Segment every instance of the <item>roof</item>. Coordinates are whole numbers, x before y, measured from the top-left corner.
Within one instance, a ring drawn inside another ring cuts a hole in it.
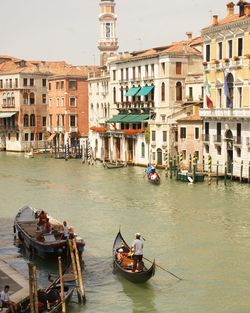
[[[238,12],[237,14],[228,15],[217,22],[219,23],[215,25],[211,24],[203,29],[204,30],[211,28],[220,26],[225,25],[238,21],[247,20],[245,19],[250,19],[250,17],[248,16],[242,15],[244,16],[239,16]]]
[[[203,121],[203,118],[199,117],[201,116],[195,115],[190,115],[192,116],[188,116],[183,118],[178,119],[177,122],[183,121],[187,121],[187,122],[191,121],[195,121],[200,122],[198,121]]]

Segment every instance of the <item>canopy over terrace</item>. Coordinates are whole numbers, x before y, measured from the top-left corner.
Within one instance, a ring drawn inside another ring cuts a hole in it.
[[[141,123],[145,121],[150,119],[151,117],[151,115],[149,114],[119,114],[112,117],[112,118],[107,121],[107,123]]]

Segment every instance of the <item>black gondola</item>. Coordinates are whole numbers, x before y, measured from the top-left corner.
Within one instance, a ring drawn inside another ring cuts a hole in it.
[[[108,169],[115,169],[122,168],[126,166],[126,164],[118,162],[107,162],[103,163],[104,167],[106,167]]]
[[[144,283],[152,277],[155,273],[155,262],[153,262],[152,266],[148,269],[143,263],[143,267],[141,271],[137,271],[133,272],[132,269],[133,265],[133,261],[128,244],[126,243],[121,234],[120,231],[119,231],[115,239],[113,247],[113,259],[114,273],[118,273],[119,274],[128,280],[134,283]],[[121,250],[122,248],[122,252],[120,252]]]
[[[62,302],[60,294],[60,278],[58,277],[45,289],[38,289],[38,309],[39,313],[43,312],[44,313],[50,312],[51,313],[62,312]],[[64,285],[64,301],[66,306],[70,300],[75,288],[75,281],[74,277],[72,273],[72,268],[68,267],[65,271],[63,275]],[[30,304],[30,298],[28,295],[27,297],[18,303],[17,302],[17,306],[16,313],[31,313]]]

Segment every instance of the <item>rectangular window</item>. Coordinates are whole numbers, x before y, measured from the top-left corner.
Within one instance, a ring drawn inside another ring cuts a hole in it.
[[[32,78],[30,78],[30,86],[34,86],[34,79]]]
[[[63,98],[61,98],[61,104],[63,108],[65,105],[65,99]]]
[[[0,88],[3,88],[3,80],[1,78],[0,83]]]
[[[206,45],[206,53],[205,58],[206,62],[210,62],[210,45],[208,45],[210,44]]]
[[[176,62],[176,74],[181,74],[182,72],[182,63],[180,62]]]
[[[42,79],[42,86],[45,87],[47,86],[47,80],[46,79]]]
[[[77,88],[77,84],[76,80],[70,80],[69,83],[69,89],[72,90],[76,90]]]
[[[25,141],[29,141],[29,134],[27,133],[24,134],[24,139]]]
[[[237,87],[237,93],[238,103],[238,107],[241,108],[242,106],[242,87]]]
[[[76,105],[76,98],[74,97],[70,97],[70,106],[75,107]]]
[[[51,90],[51,83],[49,83],[49,90]]]
[[[228,58],[232,58],[233,52],[233,41],[232,40],[228,40],[227,45],[228,43],[228,51],[227,49],[228,54]]]
[[[16,133],[16,141],[19,141],[19,133]]]
[[[180,130],[180,138],[182,139],[186,139],[186,128],[185,127],[181,127]]]
[[[71,115],[70,118],[70,127],[76,127],[76,117],[73,115]]]
[[[161,68],[163,76],[165,73],[165,63],[161,63]]]
[[[62,125],[64,128],[65,123],[64,122],[65,117],[63,113],[61,116]]]
[[[238,56],[242,56],[243,54],[243,38],[238,38]]]
[[[33,141],[34,141],[34,133],[31,133],[30,136],[30,140]]]
[[[132,77],[134,81],[135,79],[135,67],[133,67],[132,70]]]
[[[195,139],[199,139],[199,127],[195,127]]]
[[[140,80],[141,76],[141,66],[138,66],[138,77]]]
[[[237,123],[237,137],[241,137],[241,123]]]
[[[60,86],[63,91],[64,87],[64,81],[61,81],[60,84],[62,86]]]
[[[162,132],[163,136],[163,142],[166,142],[167,140],[167,131],[164,131]]]
[[[189,87],[189,100],[193,100],[193,87]]]
[[[218,60],[222,60],[223,53],[222,52],[222,42],[219,42],[218,45]]]
[[[121,81],[125,80],[124,79],[123,73],[123,69],[121,69]]]
[[[46,94],[42,94],[42,103],[45,104],[46,104]]]
[[[205,135],[209,135],[209,122],[205,122]]]
[[[148,65],[145,65],[145,76],[147,79],[148,75]]]
[[[57,98],[56,101],[56,106],[59,107],[60,103],[60,98]]]
[[[156,131],[153,130],[151,134],[152,136],[152,141],[155,141],[156,139]]]
[[[56,124],[58,128],[60,124],[59,125],[60,121],[60,115],[57,114],[56,117]]]
[[[220,88],[218,89],[217,90],[217,99],[218,107],[221,108],[222,106],[222,89]]]
[[[56,84],[56,88],[58,91],[60,83],[60,82],[57,81]]]
[[[52,126],[52,114],[50,114],[49,117],[49,125]]]
[[[10,79],[9,82],[9,87],[12,88],[12,79]]]
[[[43,133],[38,133],[38,139],[40,142],[43,138]]]
[[[117,80],[116,79],[116,70],[113,70],[113,81]]]
[[[152,64],[151,67],[151,77],[154,77],[154,64]]]
[[[45,127],[46,125],[46,116],[43,116],[42,119],[42,126]]]
[[[129,68],[126,68],[126,79],[128,82],[129,78]]]
[[[18,88],[18,80],[19,79],[15,78],[15,87]]]
[[[221,124],[219,121],[217,124],[217,136],[221,136]]]
[[[28,82],[27,78],[23,78],[23,86],[25,86],[26,87],[28,83]]]

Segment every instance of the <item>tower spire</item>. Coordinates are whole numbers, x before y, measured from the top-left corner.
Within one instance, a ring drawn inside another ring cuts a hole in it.
[[[110,56],[114,55],[117,51],[119,47],[118,46],[118,40],[116,36],[116,23],[117,17],[115,14],[115,4],[114,0],[101,0],[100,3],[100,11],[101,11],[99,16],[100,26],[100,38],[98,42],[98,48],[100,51],[100,64],[101,66],[106,65],[107,59]]]

